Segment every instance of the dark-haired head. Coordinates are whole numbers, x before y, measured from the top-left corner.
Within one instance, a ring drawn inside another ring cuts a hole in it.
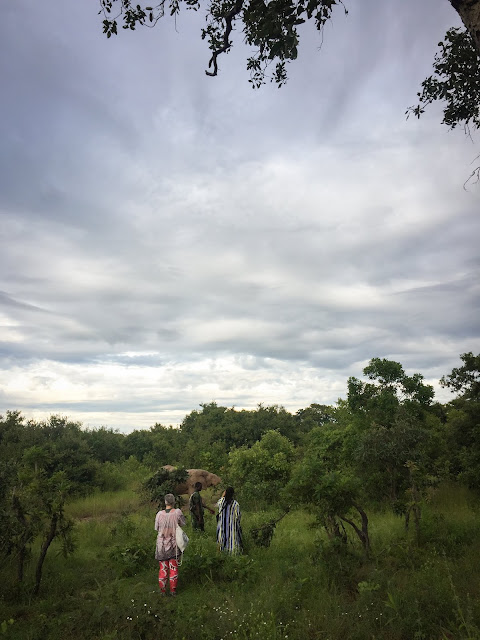
[[[203,487],[202,488],[202,483],[200,482],[196,482],[195,485],[195,490],[197,491],[201,491]]]
[[[226,504],[230,504],[232,502],[234,495],[234,488],[230,486],[226,488],[224,498],[225,498],[225,502]]]

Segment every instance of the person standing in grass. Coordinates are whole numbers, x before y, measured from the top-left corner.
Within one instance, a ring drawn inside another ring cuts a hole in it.
[[[176,542],[176,530],[177,526],[185,526],[186,522],[185,518],[181,510],[175,508],[175,497],[172,493],[165,495],[165,509],[158,512],[155,519],[155,528],[157,535],[155,557],[159,562],[159,576],[158,576],[160,591],[162,595],[166,595],[167,580],[169,583],[170,595],[175,597],[176,593],[178,576],[178,558],[179,552]]]
[[[243,549],[241,522],[241,511],[238,503],[234,498],[234,491],[233,487],[228,487],[223,494],[217,504],[219,510],[217,518],[217,529],[216,533],[218,546],[220,550],[235,554],[241,553]]]
[[[205,508],[213,514],[216,512],[206,505],[200,494],[202,487],[201,482],[195,482],[195,492],[190,496],[189,503],[189,509],[191,514],[193,531],[194,530],[204,531],[204,510]]]

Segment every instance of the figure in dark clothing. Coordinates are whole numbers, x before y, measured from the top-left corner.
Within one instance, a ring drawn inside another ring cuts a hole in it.
[[[195,492],[190,496],[189,507],[192,519],[192,526],[193,530],[204,531],[204,510],[205,508],[213,514],[216,512],[206,505],[200,494],[202,487],[201,481],[195,484]]]

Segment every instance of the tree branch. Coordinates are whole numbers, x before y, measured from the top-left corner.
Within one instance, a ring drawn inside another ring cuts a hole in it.
[[[41,550],[37,564],[35,575],[35,585],[33,593],[36,597],[39,592],[42,573],[43,564],[49,547],[56,535],[57,531],[57,527],[59,514],[55,511],[52,515],[50,523],[50,527],[43,544]]]
[[[480,166],[477,166],[471,173],[465,182],[463,186],[464,190],[467,190],[466,187],[469,182],[474,178],[477,178],[474,180],[474,184],[477,184],[480,180]],[[473,163],[474,162],[480,158],[480,154],[474,159]]]
[[[241,11],[243,7],[243,0],[237,0],[232,9],[224,16],[225,24],[225,30],[223,36],[223,45],[214,51],[208,63],[209,70],[213,66],[213,72],[205,70],[206,75],[213,77],[217,75],[218,71],[217,57],[228,50],[232,46],[228,39],[233,28],[233,22],[236,17]]]

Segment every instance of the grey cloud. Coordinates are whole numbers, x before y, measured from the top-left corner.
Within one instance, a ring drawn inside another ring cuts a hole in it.
[[[2,218],[0,264],[1,311],[0,378],[11,386],[0,405],[11,399],[37,410],[68,411],[126,423],[137,410],[145,421],[155,414],[178,417],[203,401],[222,397],[224,403],[254,407],[258,401],[288,402],[334,401],[372,356],[391,357],[432,376],[449,371],[463,350],[475,350],[478,340],[478,192],[461,190],[472,154],[460,136],[442,131],[436,115],[406,124],[403,114],[431,65],[437,41],[456,18],[448,3],[372,2],[352,6],[347,19],[339,12],[319,52],[317,33],[309,29],[285,90],[269,86],[256,93],[248,88],[241,45],[222,62],[222,74],[213,81],[203,76],[207,50],[198,37],[199,17],[182,18],[179,37],[166,21],[159,29],[105,40],[95,11],[81,3],[67,9],[57,0],[40,10],[33,0],[10,6],[0,29],[0,66],[6,89],[0,122],[0,214]],[[59,375],[67,391],[56,400],[54,378]],[[121,399],[128,378],[132,400]],[[20,20],[25,42],[17,42]]]
[[[32,403],[30,408],[33,410],[40,410],[55,413],[63,413],[67,412],[71,415],[80,412],[131,412],[140,413],[153,412],[158,410],[158,403],[153,400],[146,401],[136,398],[134,402],[117,398],[113,398],[105,401],[86,400],[82,402],[64,402],[60,396],[57,401],[46,403]]]
[[[37,313],[37,312],[44,313],[48,313],[48,311],[39,307],[35,305],[29,304],[15,299],[7,294],[6,292],[0,291],[0,306],[11,307],[23,311],[27,311]]]

